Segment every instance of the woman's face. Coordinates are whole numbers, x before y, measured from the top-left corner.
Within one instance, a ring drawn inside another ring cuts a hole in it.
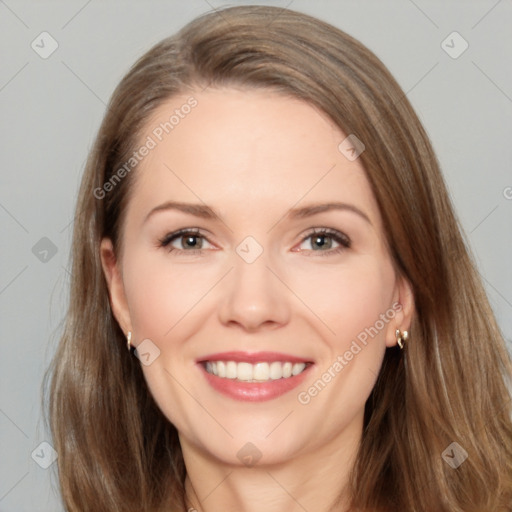
[[[134,172],[133,190],[123,229],[123,259],[113,260],[109,240],[103,240],[102,255],[114,312],[125,333],[131,331],[149,388],[162,411],[178,429],[182,446],[230,464],[273,463],[324,450],[332,454],[349,440],[355,445],[361,434],[364,406],[378,375],[386,346],[395,345],[395,328],[408,329],[410,294],[407,284],[397,278],[385,245],[381,218],[357,153],[347,148],[346,136],[325,115],[302,101],[262,90],[209,89],[189,95],[174,97],[159,108],[146,127],[141,143],[148,148]]]

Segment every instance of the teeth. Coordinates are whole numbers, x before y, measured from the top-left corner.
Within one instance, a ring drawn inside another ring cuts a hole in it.
[[[237,365],[234,361],[229,361],[226,365],[226,378],[235,379],[237,376]],[[214,364],[216,363],[211,363]]]
[[[237,378],[240,380],[246,381],[253,380],[253,367],[254,366],[249,363],[244,362],[240,362],[237,366]]]
[[[222,378],[236,379],[247,382],[262,382],[295,376],[301,373],[306,367],[305,363],[280,362],[278,361],[270,363],[266,362],[259,362],[255,364],[251,364],[246,362],[222,361],[207,361],[205,367],[207,372]]]
[[[272,362],[269,366],[268,363],[261,363],[268,366],[268,370],[270,378],[270,379],[274,380],[279,379],[283,377],[283,365],[279,362]]]

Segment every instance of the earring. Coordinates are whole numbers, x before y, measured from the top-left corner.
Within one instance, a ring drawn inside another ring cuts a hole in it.
[[[130,352],[131,350],[131,338],[132,334],[130,330],[127,335],[127,347]]]
[[[409,338],[409,335],[407,331],[403,331],[403,332],[398,329],[396,329],[395,334],[398,346],[403,350],[405,343]]]

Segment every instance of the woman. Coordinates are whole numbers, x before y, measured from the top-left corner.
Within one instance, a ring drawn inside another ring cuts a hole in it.
[[[401,89],[380,61],[354,38],[323,22],[289,10],[257,6],[230,8],[195,19],[175,36],[161,41],[137,62],[115,90],[84,172],[75,219],[71,297],[65,330],[53,366],[50,413],[64,502],[70,511],[252,510],[371,511],[512,511],[512,434],[510,392],[511,361],[461,233],[429,140]]]

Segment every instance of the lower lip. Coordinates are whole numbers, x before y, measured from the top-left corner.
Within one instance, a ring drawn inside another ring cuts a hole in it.
[[[235,400],[244,401],[257,402],[270,400],[278,397],[294,389],[302,383],[313,365],[309,365],[299,374],[295,376],[262,382],[244,382],[234,379],[222,378],[214,375],[207,372],[203,365],[199,363],[198,365],[205,376],[208,383],[217,391]]]

